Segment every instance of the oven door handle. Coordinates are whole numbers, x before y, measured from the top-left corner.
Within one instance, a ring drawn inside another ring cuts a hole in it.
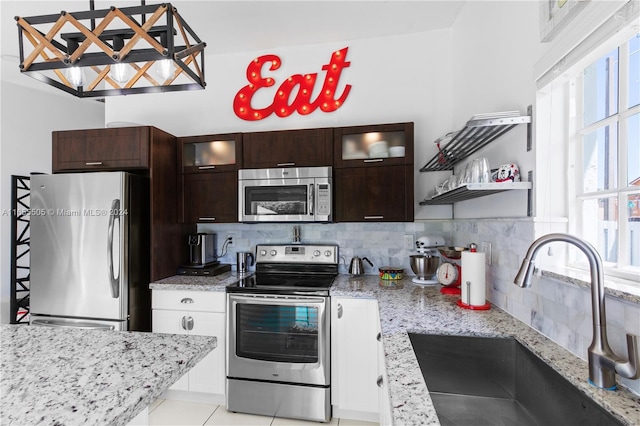
[[[310,215],[314,215],[315,211],[314,212],[315,206],[314,208],[315,192],[315,184],[309,184],[309,213]]]
[[[241,296],[233,295],[229,297],[231,302],[241,302],[259,304],[272,304],[274,300],[281,302],[290,302],[290,304],[322,304],[326,303],[326,298],[320,297],[296,296],[263,295],[245,295]]]

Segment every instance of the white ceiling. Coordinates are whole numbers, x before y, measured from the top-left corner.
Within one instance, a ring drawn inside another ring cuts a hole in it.
[[[396,1],[216,1],[173,0],[172,4],[200,38],[207,43],[207,54],[220,54],[255,51],[287,46],[314,44],[398,35],[446,28],[452,25],[465,2],[460,0]],[[0,4],[2,44],[2,55],[17,54],[17,31],[12,19],[14,15],[29,16],[57,13],[62,10],[76,11],[89,9],[89,0],[59,1],[26,0],[16,1],[1,0]],[[140,5],[139,1],[95,0],[96,9],[107,8],[112,5],[119,7]],[[160,4],[161,0],[148,0],[146,4]]]

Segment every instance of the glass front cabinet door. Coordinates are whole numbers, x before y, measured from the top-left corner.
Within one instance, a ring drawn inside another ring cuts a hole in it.
[[[345,167],[396,165],[413,164],[413,147],[414,127],[413,122],[403,123],[334,128],[334,167]]]
[[[231,134],[209,135],[179,138],[179,167],[182,173],[194,173],[224,171],[230,171],[240,169],[242,134],[238,133]]]

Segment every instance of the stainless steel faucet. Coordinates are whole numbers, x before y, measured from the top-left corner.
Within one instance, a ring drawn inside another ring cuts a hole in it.
[[[635,379],[640,377],[638,366],[640,362],[640,354],[638,350],[638,335],[627,334],[628,361],[614,353],[608,343],[606,327],[605,302],[603,271],[601,258],[593,246],[584,240],[568,234],[558,233],[551,233],[543,236],[534,241],[529,248],[516,277],[514,283],[521,287],[530,287],[535,267],[535,257],[538,250],[544,245],[551,242],[564,242],[572,244],[579,248],[587,257],[590,265],[592,301],[593,338],[588,350],[589,380],[597,387],[608,389],[616,389],[615,372],[624,378]]]

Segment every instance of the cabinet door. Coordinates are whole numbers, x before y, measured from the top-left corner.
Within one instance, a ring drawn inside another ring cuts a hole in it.
[[[412,222],[414,218],[413,193],[413,165],[402,166],[366,167],[335,169],[335,202],[336,222]]]
[[[152,331],[155,333],[182,334],[188,334],[188,332],[182,325],[183,317],[188,316],[188,312],[182,311],[162,310],[154,309],[152,311]],[[173,390],[188,390],[189,386],[189,373],[187,373],[169,388]]]
[[[375,419],[378,414],[378,403],[379,399],[377,381],[378,375],[378,343],[376,338],[378,330],[378,308],[376,299],[369,299],[342,297],[331,298],[331,347],[332,361],[331,376],[332,390],[331,395],[332,403],[341,413],[349,412],[349,417],[354,417],[355,411],[364,417],[360,420],[365,420],[373,414]]]
[[[242,133],[232,133],[230,134],[204,135],[200,136],[184,137],[178,139],[178,171],[183,173],[221,172],[232,171],[241,168],[242,162]]]
[[[52,155],[52,168],[53,172],[76,170],[80,171],[93,170],[112,170],[145,169],[149,167],[149,150],[150,128],[145,126],[135,127],[96,129],[53,132]]]
[[[225,394],[226,373],[225,368],[226,351],[225,340],[225,313],[217,313],[190,312],[190,314],[193,319],[193,329],[188,333],[194,335],[213,336],[217,337],[217,347],[189,371],[189,390],[195,392],[203,392],[217,394]]]
[[[334,167],[338,168],[347,167],[372,167],[384,165],[404,165],[413,164],[414,160],[413,152],[414,142],[414,122],[358,126],[335,128],[333,133],[334,145]]]
[[[278,131],[248,133],[243,135],[243,168],[303,167],[308,166],[327,166],[332,165],[333,158],[332,137],[332,129],[313,129]]]
[[[234,223],[238,221],[238,188],[237,171],[230,172],[191,174],[182,174],[182,211],[183,221],[189,223],[205,223],[209,222],[222,223]]]

